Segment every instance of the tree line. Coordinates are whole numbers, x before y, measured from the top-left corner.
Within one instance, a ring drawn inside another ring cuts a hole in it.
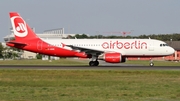
[[[108,36],[100,35],[89,36],[85,34],[77,34],[74,36],[68,36],[69,39],[76,39],[74,38],[81,39],[96,39],[94,38],[99,39],[136,39],[134,38],[141,39],[150,39],[148,38],[155,39],[165,41],[180,41],[180,34],[176,33],[172,34],[160,34],[156,35],[158,34],[146,35],[132,36],[120,36],[112,35]]]
[[[6,60],[7,59],[21,59],[22,58],[21,55],[23,54],[23,50],[11,47],[6,47],[1,44],[3,43],[0,43],[0,59]],[[42,54],[36,54],[36,58],[38,59],[42,59]]]
[[[21,54],[20,55],[21,51],[21,50],[16,48],[8,47],[3,46],[1,42],[0,45],[0,58],[3,59],[13,59],[18,58]]]

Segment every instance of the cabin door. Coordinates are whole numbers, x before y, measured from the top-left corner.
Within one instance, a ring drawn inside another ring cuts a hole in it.
[[[149,45],[149,51],[154,51],[154,42],[151,42]]]
[[[39,40],[37,43],[37,48],[38,50],[42,50],[43,41]]]

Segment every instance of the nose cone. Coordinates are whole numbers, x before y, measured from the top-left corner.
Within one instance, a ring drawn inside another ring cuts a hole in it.
[[[173,54],[174,54],[175,50],[171,47],[169,47],[168,52],[170,55]]]

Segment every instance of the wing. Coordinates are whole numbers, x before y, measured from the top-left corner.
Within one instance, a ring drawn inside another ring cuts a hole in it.
[[[85,52],[86,54],[99,55],[105,52],[101,50],[92,49],[81,47],[70,45],[64,45],[71,48],[74,50],[80,51],[81,52]]]

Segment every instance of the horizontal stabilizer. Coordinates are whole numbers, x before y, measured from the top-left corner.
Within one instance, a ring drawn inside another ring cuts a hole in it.
[[[8,46],[26,46],[28,44],[24,43],[12,41],[10,41],[6,43]]]

